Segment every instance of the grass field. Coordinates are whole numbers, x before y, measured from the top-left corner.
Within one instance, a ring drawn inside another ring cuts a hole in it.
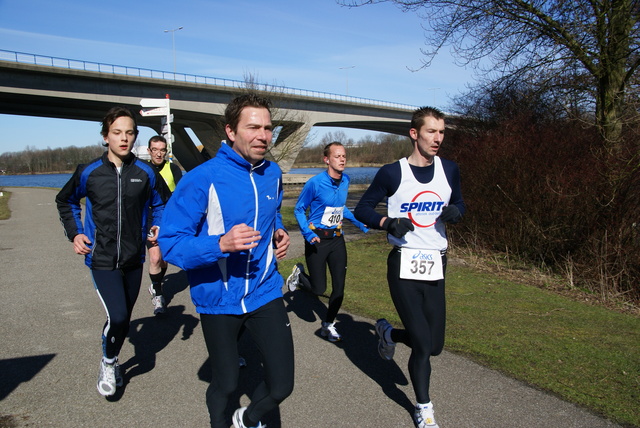
[[[11,217],[11,212],[8,205],[9,200],[11,196],[11,193],[6,191],[1,191],[2,195],[1,197],[0,195],[0,220],[5,220]]]
[[[585,407],[627,426],[640,426],[640,318],[632,314],[625,314],[572,299],[542,288],[507,279],[460,264],[450,264],[447,273],[447,330],[446,349],[467,356],[480,363]],[[384,317],[397,327],[401,325],[391,301],[386,282],[386,258],[389,248],[383,233],[347,243],[349,255],[349,266],[343,310],[373,319]],[[295,263],[305,261],[301,258],[282,261],[282,272],[289,272]]]

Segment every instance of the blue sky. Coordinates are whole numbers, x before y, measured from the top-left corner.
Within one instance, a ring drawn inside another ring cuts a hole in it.
[[[456,65],[445,48],[429,68],[413,71],[421,67],[423,56],[420,50],[425,48],[423,22],[414,12],[403,12],[392,4],[384,3],[355,8],[342,7],[334,0],[247,0],[119,1],[102,2],[71,0],[0,0],[0,49],[57,57],[158,70],[173,71],[174,61],[171,34],[163,31],[185,27],[175,32],[176,72],[243,81],[245,75],[254,75],[260,82],[316,91],[334,93],[418,106],[431,105],[446,109],[452,97],[464,90],[466,84],[473,82],[472,72]],[[39,148],[92,145],[100,141],[98,123],[0,115],[0,153],[23,150],[27,146]],[[338,129],[313,128],[312,138],[319,140],[326,132]],[[143,127],[139,141],[144,141],[154,133]],[[344,131],[356,139],[371,132]]]

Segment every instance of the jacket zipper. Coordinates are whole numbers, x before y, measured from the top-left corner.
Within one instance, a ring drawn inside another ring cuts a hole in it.
[[[241,300],[241,304],[243,313],[247,313],[247,311],[244,300],[249,291],[250,281],[250,269],[252,257],[253,249],[250,249],[248,253],[246,264],[245,277],[245,291],[243,296]],[[257,227],[259,214],[258,211],[259,204],[258,203],[258,193],[254,179],[253,174],[253,166],[250,171],[250,179],[254,192],[255,215],[254,222],[254,229]]]
[[[117,248],[117,252],[116,269],[120,269],[121,247],[122,211],[122,177],[124,170],[124,163],[123,163],[119,172],[116,167],[117,183],[117,202],[116,200],[117,208],[117,238],[116,242]]]

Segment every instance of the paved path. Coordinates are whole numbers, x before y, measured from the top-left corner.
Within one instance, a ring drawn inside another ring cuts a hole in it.
[[[100,356],[100,330],[104,321],[104,315],[82,257],[74,254],[70,243],[65,240],[54,203],[55,191],[43,189],[10,188],[12,218],[0,223],[0,427],[207,427],[208,419],[204,396],[210,374],[198,317],[190,301],[185,275],[174,267],[169,270],[166,288],[171,300],[167,317],[154,318],[148,293],[143,288],[134,312],[131,333],[120,357],[126,371],[125,386],[113,399],[107,400],[99,395],[95,386]],[[414,398],[407,376],[408,348],[399,345],[393,363],[378,358],[372,320],[346,314],[339,314],[340,331],[347,339],[336,346],[319,337],[318,303],[297,290],[284,296],[289,306],[296,349],[296,385],[293,395],[263,421],[271,428],[412,427],[410,412]],[[433,360],[432,390],[437,419],[442,428],[493,427],[612,427],[616,425],[575,406],[448,352]],[[248,400],[246,393],[252,391],[260,375],[259,357],[250,341],[242,340],[241,349],[250,366],[242,370],[239,391],[231,400],[229,411]]]

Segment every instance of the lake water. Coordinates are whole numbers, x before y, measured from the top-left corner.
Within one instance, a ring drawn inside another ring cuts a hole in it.
[[[0,175],[0,187],[44,187],[61,188],[70,178],[72,174],[39,174],[37,175]],[[369,184],[372,180],[379,168],[375,167],[363,167],[361,168],[346,168],[345,173],[349,175],[352,184]],[[326,170],[326,168],[295,168],[290,170],[290,174],[317,174]]]
[[[0,175],[0,187],[44,187],[61,188],[71,178],[72,174],[38,174],[36,175]]]
[[[365,167],[349,168],[345,168],[345,172],[350,178],[351,184],[370,184],[379,169],[378,167]],[[294,168],[289,171],[290,174],[309,174],[316,175],[326,170],[326,168]]]

